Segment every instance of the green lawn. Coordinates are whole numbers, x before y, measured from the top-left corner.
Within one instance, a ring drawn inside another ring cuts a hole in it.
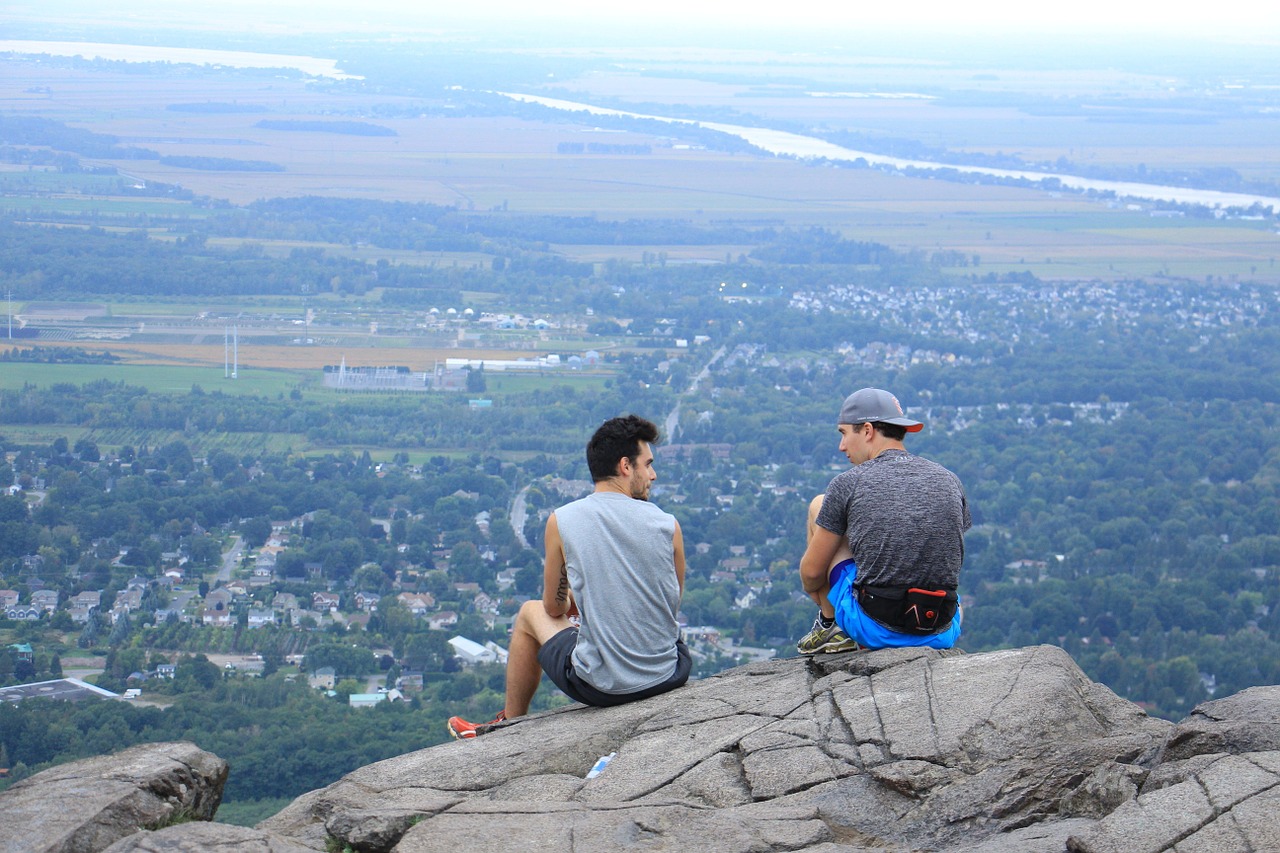
[[[287,393],[296,387],[318,381],[318,371],[271,370],[241,367],[235,379],[227,378],[223,367],[110,364],[48,364],[14,361],[0,363],[0,389],[11,390],[22,389],[27,383],[44,389],[59,383],[79,385],[100,380],[122,382],[158,393],[188,393],[195,385],[207,392],[219,391],[227,394],[269,396]]]

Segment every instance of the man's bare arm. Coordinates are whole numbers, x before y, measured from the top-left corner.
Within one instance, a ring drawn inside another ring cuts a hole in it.
[[[682,532],[678,522],[676,522],[673,539],[675,570],[680,591],[681,597],[683,593],[685,581],[685,571],[686,567],[684,546]]]
[[[547,520],[544,539],[545,548],[543,606],[548,615],[554,617],[564,616],[570,611],[572,599],[562,541],[558,528],[556,517],[553,512]]]

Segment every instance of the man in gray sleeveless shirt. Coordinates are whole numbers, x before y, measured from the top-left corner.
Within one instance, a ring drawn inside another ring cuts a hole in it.
[[[845,399],[839,416],[840,448],[854,467],[833,478],[824,495],[814,499],[809,509],[808,544],[799,568],[804,589],[820,608],[812,630],[796,646],[801,654],[909,646],[951,648],[959,637],[961,619],[956,591],[964,553],[963,534],[972,524],[965,491],[957,476],[940,465],[905,451],[904,434],[921,430],[923,423],[907,418],[894,395],[879,389],[863,388]]]
[[[544,590],[542,599],[523,603],[513,628],[507,665],[505,707],[491,723],[474,724],[453,716],[447,726],[455,738],[472,738],[494,724],[526,713],[544,672],[566,695],[585,704],[608,707],[656,695],[683,685],[690,675],[691,657],[680,636],[676,618],[684,583],[685,561],[681,530],[675,518],[647,501],[655,477],[651,444],[659,438],[657,425],[633,414],[604,422],[587,445],[587,462],[595,485],[591,495],[558,508],[548,519],[545,536]]]

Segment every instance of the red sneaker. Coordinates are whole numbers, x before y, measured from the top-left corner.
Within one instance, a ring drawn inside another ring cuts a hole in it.
[[[458,716],[451,717],[447,722],[447,728],[453,737],[459,739],[470,739],[487,730],[491,727],[506,720],[505,711],[498,713],[494,720],[484,723],[471,723]]]

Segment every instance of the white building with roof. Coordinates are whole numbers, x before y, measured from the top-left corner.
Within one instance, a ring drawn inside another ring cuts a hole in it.
[[[449,645],[453,648],[455,656],[465,665],[473,665],[485,663],[496,663],[505,661],[506,652],[492,643],[483,645],[462,636],[455,636],[448,641]],[[500,659],[498,651],[502,652]]]

